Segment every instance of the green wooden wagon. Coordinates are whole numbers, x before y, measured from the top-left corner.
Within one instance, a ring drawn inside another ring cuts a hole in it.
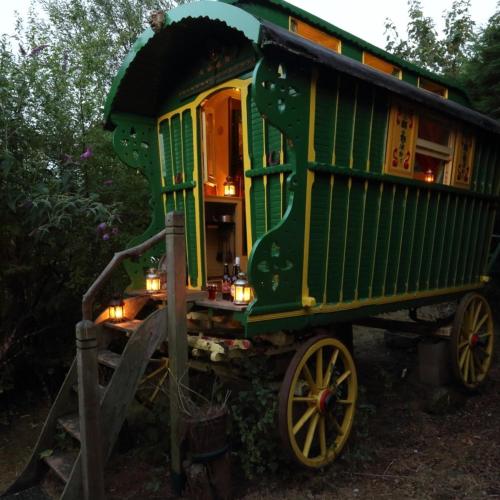
[[[275,352],[296,351],[284,377],[280,397],[280,431],[287,447],[299,462],[310,467],[323,466],[337,456],[348,437],[354,415],[357,390],[356,369],[345,339],[351,323],[385,312],[448,301],[460,301],[450,333],[451,365],[458,380],[466,387],[476,388],[488,374],[493,350],[493,323],[489,305],[479,292],[487,280],[488,256],[500,186],[499,123],[473,110],[464,91],[454,83],[397,58],[281,0],[230,0],[215,2],[197,2],[174,9],[138,39],[114,81],[105,109],[107,129],[112,130],[114,149],[126,165],[143,173],[150,185],[152,218],[149,228],[131,244],[143,242],[164,228],[165,213],[176,210],[185,214],[188,290],[199,291],[222,277],[225,257],[239,255],[255,297],[247,307],[220,301],[196,300],[189,316],[190,343],[199,361],[227,363],[233,350],[214,351],[210,346],[241,339],[243,347],[271,345]],[[163,253],[160,245],[139,260],[125,264],[131,279],[129,294],[142,289],[149,257]],[[234,184],[234,192],[224,197],[224,185]],[[204,334],[205,344],[196,340],[196,334]]]
[[[189,315],[190,335],[202,334],[212,341],[191,343],[198,360],[207,356],[224,366],[232,351],[210,351],[210,342],[247,339],[243,346],[272,345],[275,351],[297,350],[286,372],[280,395],[280,427],[285,444],[300,463],[310,467],[321,467],[335,458],[348,438],[354,415],[357,387],[355,363],[344,341],[351,323],[380,313],[458,299],[459,304],[450,333],[451,366],[460,383],[473,389],[484,380],[492,360],[493,326],[490,307],[479,291],[487,279],[488,257],[500,186],[499,123],[473,110],[464,91],[454,83],[397,58],[281,0],[229,0],[216,2],[197,2],[169,11],[154,30],[147,29],[135,44],[114,81],[105,109],[107,128],[113,131],[114,149],[126,165],[145,174],[151,189],[152,220],[148,230],[131,244],[143,242],[164,227],[165,213],[176,210],[185,214],[188,290],[199,291],[222,277],[225,256],[240,256],[254,295],[249,306],[235,306],[221,300],[197,300]],[[131,279],[129,293],[144,288],[144,272],[153,251],[138,261],[125,264]],[[232,196],[224,196],[224,183],[236,184]],[[230,241],[230,249],[220,247],[221,239]]]

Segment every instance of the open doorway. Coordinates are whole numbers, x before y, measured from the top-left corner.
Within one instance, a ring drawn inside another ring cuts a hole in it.
[[[213,94],[202,103],[200,116],[201,144],[201,153],[203,169],[204,193],[204,204],[207,281],[222,279],[224,272],[224,264],[227,263],[230,268],[239,256],[242,269],[246,269],[246,243],[243,176],[243,145],[242,104],[240,90],[236,88],[227,88]]]

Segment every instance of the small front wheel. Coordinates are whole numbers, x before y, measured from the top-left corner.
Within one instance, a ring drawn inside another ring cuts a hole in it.
[[[336,338],[320,335],[310,339],[298,350],[289,365],[279,394],[279,424],[282,441],[293,458],[301,465],[311,468],[319,468],[331,463],[339,454],[347,441],[350,434],[354,418],[358,387],[356,369],[352,356],[346,346]]]

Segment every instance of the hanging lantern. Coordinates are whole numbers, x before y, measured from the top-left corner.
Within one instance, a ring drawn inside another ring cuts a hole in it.
[[[113,322],[120,322],[125,319],[124,314],[124,300],[118,295],[113,297],[109,304],[109,319]]]
[[[429,168],[425,173],[424,178],[425,182],[429,183],[433,183],[435,180],[435,176],[433,170]]]
[[[232,177],[227,176],[226,180],[224,183],[224,196],[232,196],[232,197],[236,196],[236,186],[232,178]]]
[[[151,293],[155,293],[160,291],[161,285],[160,275],[159,274],[157,270],[153,268],[149,269],[146,275],[146,290]]]
[[[248,305],[253,298],[253,289],[249,284],[244,273],[239,273],[238,278],[232,286],[233,300],[234,305]]]

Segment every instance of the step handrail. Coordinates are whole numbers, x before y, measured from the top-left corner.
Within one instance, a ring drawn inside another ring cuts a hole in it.
[[[166,229],[163,230],[140,244],[116,253],[105,268],[89,288],[82,298],[82,314],[83,320],[87,320],[92,321],[92,313],[95,297],[104,284],[109,278],[113,272],[121,263],[124,260],[131,257],[138,257],[151,248],[156,244],[165,239],[166,235]]]

